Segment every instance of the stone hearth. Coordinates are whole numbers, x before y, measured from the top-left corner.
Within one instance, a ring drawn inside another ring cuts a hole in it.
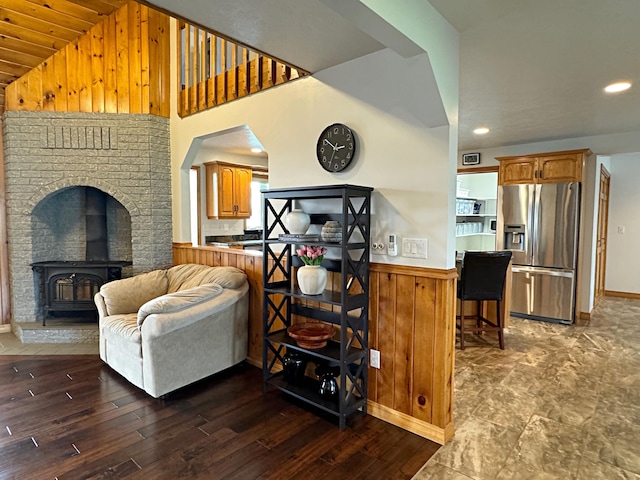
[[[132,265],[123,275],[129,275],[170,266],[172,261],[171,226],[171,195],[169,135],[169,119],[150,115],[129,115],[94,113],[21,112],[7,111],[3,122],[5,155],[6,189],[12,319],[13,330],[17,333],[23,323],[36,322],[39,314],[36,298],[37,280],[29,265],[34,262],[84,260],[86,245],[83,220],[79,220],[75,207],[73,187],[93,187],[107,194],[111,199],[109,218],[109,259],[131,261]]]

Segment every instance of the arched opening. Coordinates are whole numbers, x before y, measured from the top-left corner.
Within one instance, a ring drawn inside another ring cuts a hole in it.
[[[74,186],[61,189],[47,196],[36,205],[31,216],[32,267],[35,273],[35,300],[36,318],[44,323],[49,319],[55,318],[67,321],[82,319],[96,319],[93,297],[102,284],[122,276],[122,270],[130,267],[132,263],[132,230],[131,215],[121,203],[110,195],[96,188],[87,186]]]

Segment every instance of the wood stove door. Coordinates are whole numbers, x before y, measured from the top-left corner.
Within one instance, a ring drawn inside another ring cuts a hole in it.
[[[47,302],[45,307],[46,313],[54,311],[71,311],[75,312],[80,311],[95,311],[96,307],[93,298],[100,288],[104,280],[99,276],[88,273],[78,272],[55,275],[50,278],[47,289]]]

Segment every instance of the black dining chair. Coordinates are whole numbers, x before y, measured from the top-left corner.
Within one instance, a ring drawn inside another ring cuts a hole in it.
[[[480,252],[470,251],[464,253],[457,291],[457,297],[460,301],[460,314],[457,318],[457,327],[460,332],[460,349],[464,350],[464,334],[469,333],[497,332],[500,348],[504,350],[504,323],[500,313],[507,270],[512,256],[512,251],[498,251]],[[496,301],[496,319],[495,323],[482,316],[482,301]],[[477,301],[477,315],[465,316],[464,309],[465,301]],[[476,319],[476,326],[465,325],[465,321]]]

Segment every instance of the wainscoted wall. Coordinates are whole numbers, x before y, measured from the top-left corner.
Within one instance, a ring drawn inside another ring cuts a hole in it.
[[[149,113],[169,118],[170,33],[168,16],[135,2],[131,1],[92,28],[77,40],[72,42],[6,88],[6,110],[38,110],[66,112]]]
[[[169,134],[169,119],[153,115],[125,115],[98,113],[27,112],[7,111],[3,122],[10,277],[13,322],[31,322],[36,321],[34,279],[29,263],[36,261],[66,260],[70,261],[85,260],[83,245],[68,249],[57,248],[55,252],[48,250],[39,242],[32,239],[34,235],[43,236],[43,229],[47,223],[73,225],[80,219],[65,218],[65,211],[57,215],[41,215],[52,210],[42,208],[52,196],[76,186],[94,187],[110,195],[129,213],[131,226],[126,234],[130,239],[130,250],[109,252],[110,256],[131,254],[132,274],[169,266],[172,258],[171,239],[172,212],[171,207]],[[43,258],[53,254],[55,258]]]
[[[370,347],[381,351],[381,368],[369,370],[369,410],[372,415],[442,444],[453,436],[452,410],[455,331],[455,293],[456,271],[381,264],[372,264],[370,276],[371,291],[370,310]],[[262,252],[210,247],[193,247],[189,244],[173,244],[174,264],[193,263],[212,265],[232,265],[244,270],[248,276],[250,284],[249,341],[248,361],[257,366],[262,365]]]

